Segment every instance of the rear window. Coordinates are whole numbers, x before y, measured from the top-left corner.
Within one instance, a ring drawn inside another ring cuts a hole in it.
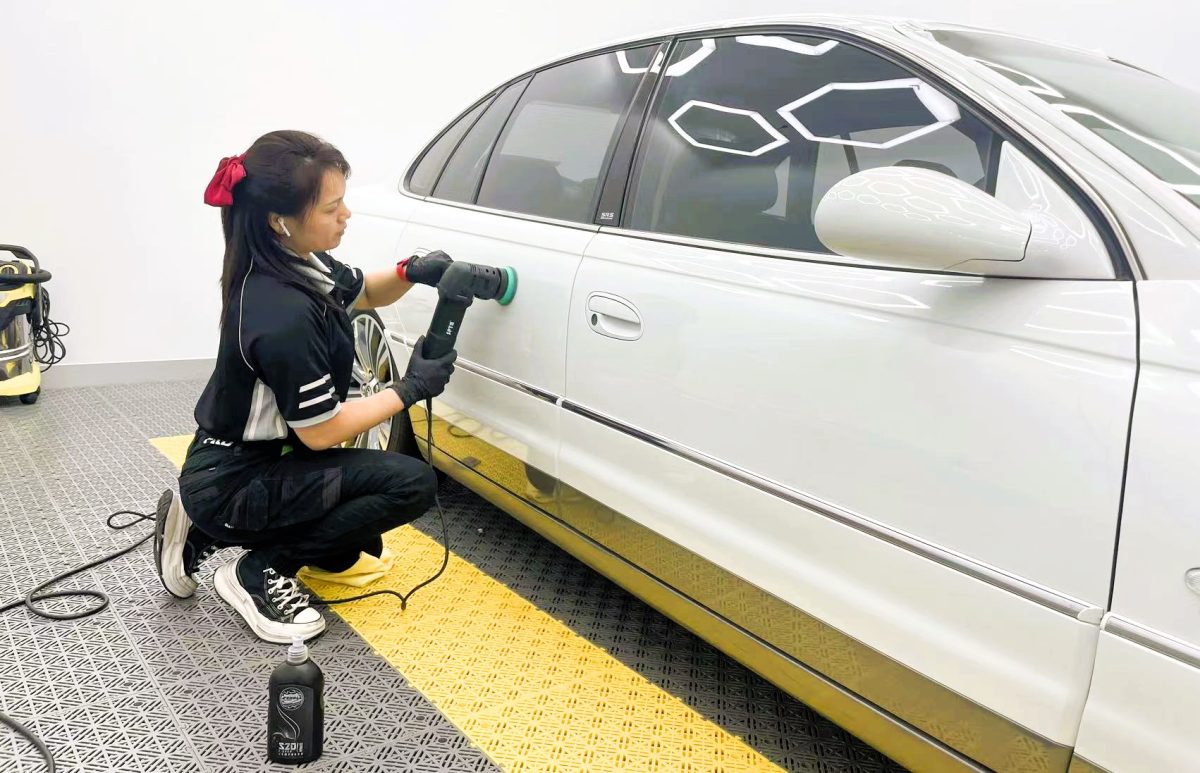
[[[467,132],[491,102],[488,98],[469,111],[445,131],[428,149],[418,163],[409,180],[409,190],[415,194],[425,196],[431,192],[447,160]]]

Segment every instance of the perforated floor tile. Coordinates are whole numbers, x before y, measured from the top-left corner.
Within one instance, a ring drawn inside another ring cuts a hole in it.
[[[259,643],[211,591],[211,561],[196,599],[181,604],[166,597],[153,574],[147,547],[82,577],[76,584],[100,586],[114,597],[113,610],[79,623],[46,623],[21,612],[0,616],[0,707],[37,729],[58,752],[63,771],[245,771],[266,769],[261,745],[266,678],[279,656],[279,648]],[[451,484],[443,489],[452,547],[463,563],[516,593],[518,602],[612,658],[608,672],[630,674],[690,711],[700,726],[741,739],[762,758],[789,771],[894,771],[898,767],[471,494]],[[120,508],[147,509],[174,479],[172,467],[147,440],[192,431],[192,408],[203,383],[175,383],[48,391],[35,407],[0,401],[0,457],[8,467],[15,458],[41,473],[1,495],[0,600],[12,599],[21,588],[99,551],[120,548],[146,526],[113,535],[103,524],[105,514]],[[372,650],[337,617],[329,615],[331,626],[312,649],[327,674],[327,756],[309,769],[359,771],[491,771],[499,768],[422,694]],[[521,737],[510,739],[525,770],[549,770],[656,769],[643,756],[622,760],[612,749],[646,740],[647,729],[600,725],[592,732],[559,739],[564,754],[555,763]],[[0,729],[0,771],[40,770],[35,754],[14,736]],[[513,707],[500,696],[479,695],[476,718],[499,732]],[[437,552],[428,538],[441,539],[437,518],[426,516],[405,537]],[[452,684],[478,663],[465,656],[435,675],[434,684]],[[549,695],[544,710],[549,719],[579,708]],[[399,618],[393,601],[372,602]],[[601,688],[581,680],[590,700]],[[368,614],[372,607],[360,604],[346,615]],[[402,653],[393,645],[392,657],[403,672]],[[512,635],[529,638],[537,628]]]
[[[179,603],[166,595],[156,579],[148,546],[64,584],[102,589],[112,597],[112,609],[76,623],[37,620],[22,610],[0,616],[0,709],[28,725],[53,748],[62,771],[116,772],[289,770],[265,760],[265,705],[268,674],[282,656],[282,648],[259,642],[214,594],[201,592],[194,600]],[[0,400],[0,457],[6,469],[30,472],[0,493],[0,600],[9,601],[42,579],[149,533],[146,525],[112,533],[104,524],[105,515],[119,509],[150,511],[160,491],[175,484],[175,469],[148,441],[153,437],[190,431],[192,406],[203,384],[181,383],[46,391],[34,407]],[[327,743],[323,759],[302,769],[338,771],[494,771],[498,769],[400,675],[334,616],[328,630],[313,647],[327,678]],[[38,755],[15,735],[0,727],[0,771],[42,771]]]

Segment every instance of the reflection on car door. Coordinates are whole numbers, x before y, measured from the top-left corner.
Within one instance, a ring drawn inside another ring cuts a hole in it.
[[[1005,197],[1004,142],[971,112],[893,63],[846,41],[797,36],[749,35],[685,41],[675,47],[640,146],[621,228],[604,228],[588,246],[571,297],[558,476],[567,485],[562,517],[692,598],[953,748],[995,769],[1065,770],[1088,686],[1100,618],[1107,601],[1135,365],[1132,284],[1117,280],[1095,228],[1077,211],[1083,254],[1095,256],[1077,275],[1007,278],[932,273],[862,265],[829,254],[811,226],[815,200],[841,177],[871,166],[922,165]]]
[[[557,435],[557,400],[564,390],[567,318],[570,291],[585,245],[595,235],[594,215],[599,186],[613,141],[625,121],[628,107],[650,67],[636,65],[656,51],[657,45],[578,59],[543,70],[507,86],[483,110],[478,107],[463,117],[474,122],[465,132],[453,126],[425,154],[446,161],[437,175],[418,164],[413,176],[432,193],[417,208],[403,237],[407,251],[442,249],[458,260],[515,268],[519,281],[512,305],[477,302],[469,309],[458,342],[458,371],[446,391],[435,403],[435,445],[477,472],[513,492],[552,509]],[[395,333],[410,343],[426,329],[438,297],[431,288],[415,287],[396,309]],[[423,438],[422,424],[414,422],[418,437]]]

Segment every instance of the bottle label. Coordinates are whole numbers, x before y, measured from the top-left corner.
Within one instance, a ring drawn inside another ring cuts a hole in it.
[[[271,708],[271,726],[270,741],[272,758],[279,760],[305,757],[310,751],[313,740],[314,703],[312,689],[308,687],[289,685],[280,690]]]

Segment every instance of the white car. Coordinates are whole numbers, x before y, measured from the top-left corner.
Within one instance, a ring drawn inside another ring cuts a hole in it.
[[[434,407],[435,462],[443,470],[893,758],[916,770],[1156,771],[1200,769],[1200,406],[1200,94],[1099,54],[977,29],[886,20],[804,17],[727,24],[647,36],[567,58],[509,80],[458,117],[424,150],[397,186],[355,190],[355,219],[339,258],[363,266],[437,248],[465,261],[516,268],[520,287],[511,306],[478,301],[468,310],[458,342],[458,371]],[[420,286],[391,308],[357,316],[359,381],[366,392],[389,380],[429,321],[437,294]],[[414,437],[406,417],[361,439],[395,449]],[[426,415],[414,407],[411,424],[425,454]]]

